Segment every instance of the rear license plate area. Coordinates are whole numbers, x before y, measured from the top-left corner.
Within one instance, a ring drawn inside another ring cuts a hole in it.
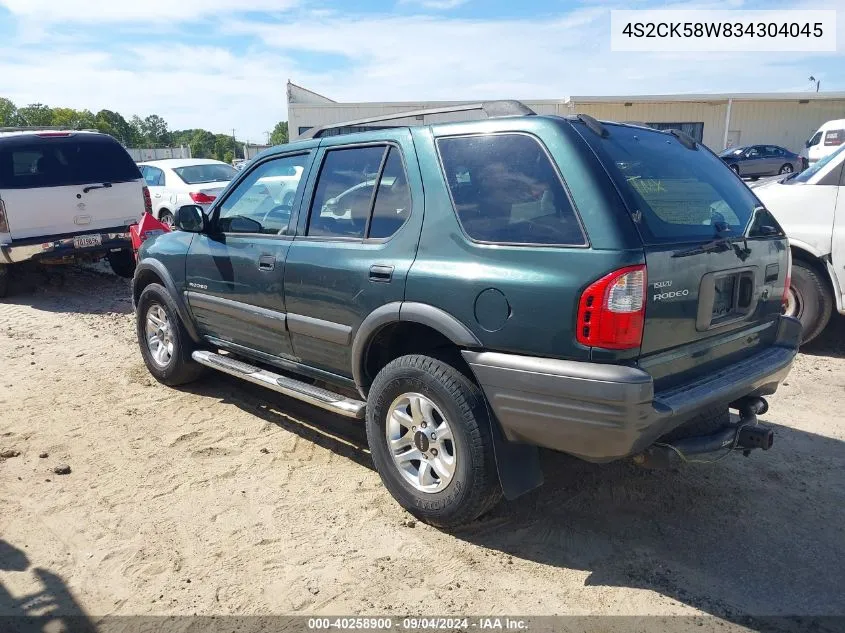
[[[729,275],[714,279],[714,297],[711,315],[712,320],[721,319],[730,315],[733,311],[735,305],[736,289],[738,279],[738,275]]]
[[[102,246],[102,237],[98,234],[93,235],[86,235],[74,237],[73,242],[74,248],[78,249],[87,248]]]
[[[697,331],[703,331],[742,319],[752,312],[756,303],[754,289],[754,271],[745,269],[740,271],[725,273],[707,273],[702,279],[699,294],[699,301],[696,327]]]

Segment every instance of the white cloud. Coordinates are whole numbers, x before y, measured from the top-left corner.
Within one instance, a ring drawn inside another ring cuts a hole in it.
[[[193,20],[218,15],[228,15],[253,11],[283,12],[299,4],[299,0],[147,0],[140,2],[133,0],[0,0],[0,5],[19,18],[46,23],[129,23],[133,22],[158,23],[175,20],[180,21]]]
[[[73,40],[56,24],[35,32],[29,40],[42,39],[38,46],[8,41],[0,60],[0,94],[19,104],[37,102],[96,110],[106,108],[128,115],[160,114],[173,128],[204,127],[220,133],[236,127],[239,136],[257,140],[278,121],[286,118],[285,85],[287,78],[339,101],[471,100],[484,98],[563,99],[570,95],[651,94],[682,92],[747,92],[785,90],[803,83],[810,74],[822,77],[823,90],[845,90],[835,57],[821,55],[719,54],[620,54],[609,51],[609,14],[606,6],[585,5],[566,14],[525,19],[449,19],[443,16],[401,16],[293,11],[282,20],[262,20],[231,17],[220,0],[203,0],[204,11],[218,12],[218,18],[206,20],[201,29],[209,45],[200,47],[173,44],[188,25],[139,25],[130,44],[109,43],[102,24],[89,27],[81,20],[73,25]],[[266,0],[226,0],[226,7],[251,8]],[[21,7],[46,6],[46,0],[0,0]],[[228,50],[218,42],[239,41],[240,50]],[[149,35],[150,44],[137,45],[139,32]],[[81,5],[81,0],[65,0],[68,6]],[[190,6],[199,7],[200,0],[184,0]],[[274,7],[291,5],[274,0]]]
[[[408,5],[418,5],[424,8],[436,10],[447,10],[456,8],[467,3],[470,0],[400,0],[399,4]]]

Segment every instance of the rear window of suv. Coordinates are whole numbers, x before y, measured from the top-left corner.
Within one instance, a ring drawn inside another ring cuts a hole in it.
[[[139,168],[120,144],[110,136],[89,134],[75,134],[67,137],[36,137],[24,136],[4,139],[0,144],[0,189],[19,189],[78,185],[107,182],[123,182],[142,178]]]
[[[562,182],[544,149],[535,138],[525,134],[504,133],[442,138],[438,140],[438,150],[459,221],[466,234],[473,240],[486,243],[584,246],[585,236]]]
[[[723,161],[703,147],[688,148],[672,135],[628,126],[608,124],[608,137],[602,138],[588,130],[582,131],[584,137],[600,156],[632,213],[644,243],[653,244],[707,240],[717,235],[735,236],[743,233],[758,202],[746,185],[730,171]]]

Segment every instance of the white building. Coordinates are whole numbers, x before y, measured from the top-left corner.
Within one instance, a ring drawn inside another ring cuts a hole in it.
[[[780,145],[797,153],[804,147],[804,143],[821,124],[832,119],[845,118],[845,93],[795,93],[695,94],[638,96],[572,96],[557,100],[522,99],[523,103],[539,114],[566,115],[584,113],[602,120],[631,121],[649,124],[661,128],[673,127],[683,130],[715,151],[731,146],[764,143]],[[292,141],[312,127],[406,111],[441,107],[471,102],[463,101],[445,102],[441,101],[340,103],[288,81],[287,91],[289,131]],[[454,113],[449,115],[426,116],[421,120],[393,120],[390,125],[404,124],[415,125],[469,118],[471,114]]]

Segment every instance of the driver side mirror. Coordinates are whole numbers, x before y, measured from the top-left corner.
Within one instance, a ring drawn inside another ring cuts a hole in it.
[[[174,220],[174,225],[177,229],[188,232],[197,233],[202,233],[206,228],[206,217],[202,209],[199,205],[184,205],[177,210]]]

